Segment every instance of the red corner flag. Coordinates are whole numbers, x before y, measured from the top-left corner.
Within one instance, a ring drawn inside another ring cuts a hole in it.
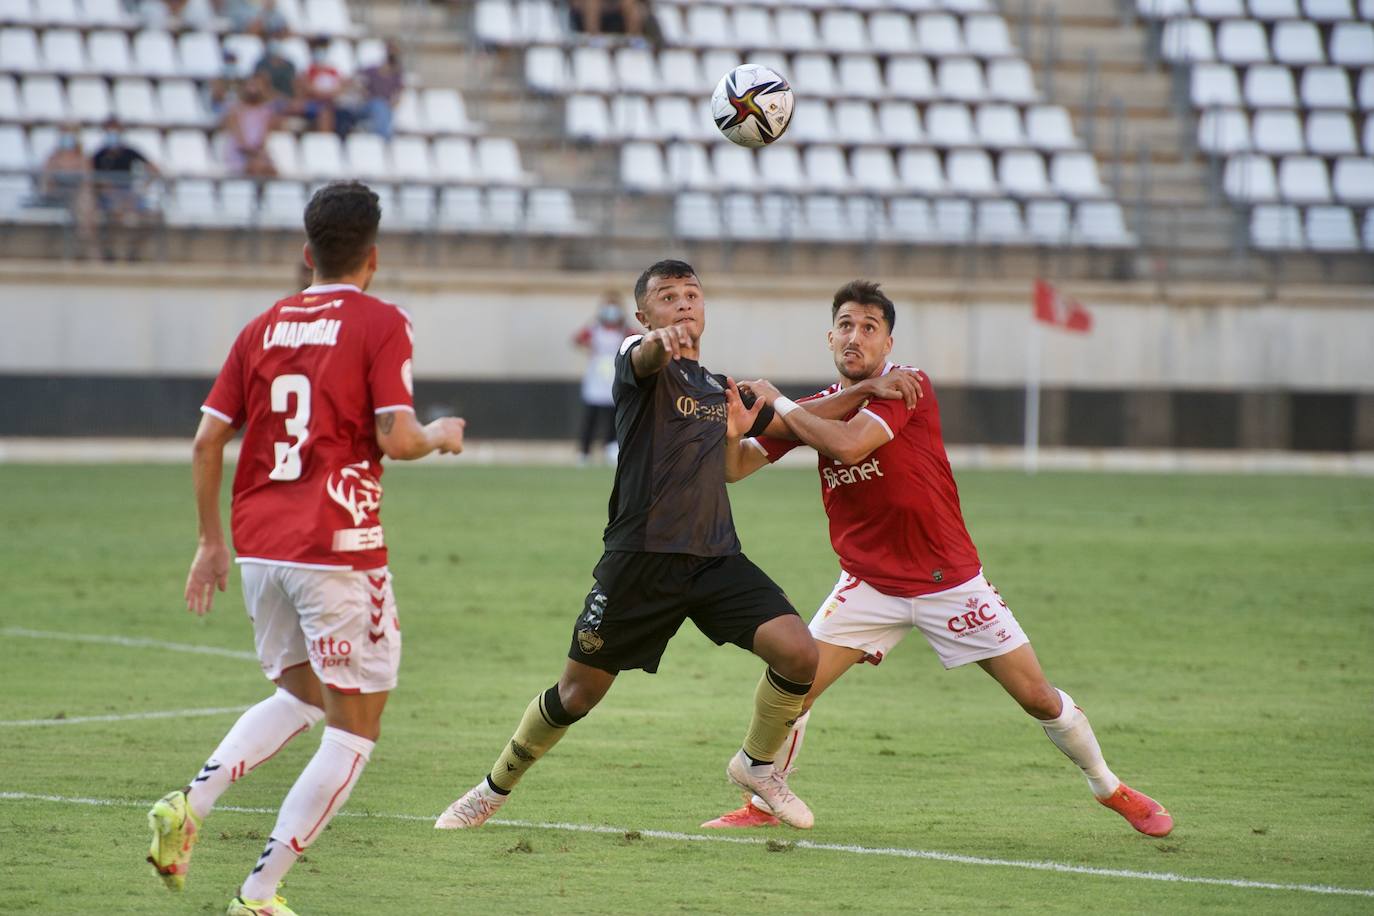
[[[1033,300],[1034,316],[1036,320],[1055,326],[1067,331],[1085,333],[1090,332],[1092,327],[1092,316],[1079,301],[1062,296],[1057,289],[1041,279],[1036,279],[1033,289]]]

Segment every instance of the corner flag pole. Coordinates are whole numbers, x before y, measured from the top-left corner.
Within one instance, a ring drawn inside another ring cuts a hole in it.
[[[1040,319],[1032,317],[1031,326],[1027,339],[1026,378],[1024,434],[1024,459],[1025,473],[1033,475],[1038,471],[1038,449],[1040,437],[1041,342]]]

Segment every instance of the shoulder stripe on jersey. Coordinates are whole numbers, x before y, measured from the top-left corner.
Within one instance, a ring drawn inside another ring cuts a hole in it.
[[[622,343],[619,349],[619,354],[622,355],[627,352],[632,345],[642,340],[644,336],[643,334],[638,334],[626,338]]]
[[[374,414],[381,414],[395,412],[406,411],[414,413],[414,409],[411,405],[398,404],[374,408]]]
[[[867,415],[878,423],[883,427],[887,434],[889,441],[895,438],[892,430],[885,420],[866,406],[860,412]]]
[[[225,414],[207,405],[202,405],[200,409],[203,413],[213,416],[228,424],[233,425],[233,420]]]

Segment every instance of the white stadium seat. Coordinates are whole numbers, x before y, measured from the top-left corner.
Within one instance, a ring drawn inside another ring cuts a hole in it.
[[[1250,223],[1250,237],[1252,244],[1263,250],[1297,250],[1303,247],[1302,219],[1297,207],[1289,205],[1271,204],[1262,204],[1254,207],[1251,212]]]
[[[1019,206],[1012,200],[1000,199],[980,200],[976,203],[975,218],[975,236],[979,242],[987,244],[1018,244],[1027,241],[1027,234]]]
[[[517,230],[524,222],[524,210],[521,190],[512,188],[489,188],[484,193],[484,200],[486,217],[485,226],[513,232]]]
[[[1228,20],[1219,24],[1216,34],[1216,53],[1219,60],[1235,64],[1248,64],[1267,63],[1270,59],[1268,45],[1263,26],[1259,22],[1252,20]]]
[[[839,57],[838,78],[841,93],[846,96],[855,98],[878,99],[884,96],[883,82],[876,58],[869,55],[856,55],[852,54]]]
[[[105,27],[126,28],[132,26],[132,19],[120,0],[84,0],[82,7],[84,22],[92,26]]]
[[[551,0],[523,0],[519,7],[516,24],[522,42],[545,44],[561,44],[566,42],[569,36],[566,14],[560,8],[563,4],[556,4]]]
[[[440,192],[438,223],[445,228],[475,230],[482,226],[484,219],[484,209],[480,190],[469,187],[443,187]]]
[[[161,169],[167,166],[167,154],[161,132],[156,129],[147,127],[133,127],[124,131],[125,142],[131,147],[141,153],[156,166]]]
[[[1320,34],[1313,23],[1304,21],[1282,21],[1275,24],[1273,36],[1273,55],[1276,62],[1291,65],[1322,64],[1325,60]]]
[[[843,153],[838,147],[817,145],[808,147],[803,154],[803,161],[808,183],[812,188],[842,192],[852,187],[855,181],[851,176]]]
[[[880,103],[877,110],[879,131],[885,143],[896,145],[907,145],[924,143],[925,136],[916,106],[908,101],[888,100]]]
[[[1147,19],[1170,19],[1191,14],[1190,0],[1136,0],[1136,7],[1138,14]]]
[[[10,124],[0,124],[0,172],[27,172],[32,166],[28,138],[21,126]]]
[[[922,54],[937,57],[953,55],[961,55],[967,53],[957,19],[946,13],[930,13],[918,16],[916,20],[916,31],[918,48]]]
[[[304,12],[309,34],[346,35],[351,33],[352,25],[348,10],[344,0],[304,0]]]
[[[910,17],[903,13],[892,11],[874,12],[869,18],[869,23],[873,53],[894,55],[906,54],[916,49],[916,44]]]
[[[302,135],[299,141],[300,163],[299,174],[310,179],[338,179],[351,176],[344,159],[342,144],[336,133],[311,132]]]
[[[233,34],[224,36],[222,43],[224,50],[232,53],[235,57],[237,70],[240,76],[245,78],[250,75],[264,54],[264,45],[262,40],[259,36],[250,34]]]
[[[609,103],[609,112],[612,134],[623,138],[636,139],[661,139],[657,132],[648,98],[641,95],[622,95],[613,96]]]
[[[179,72],[175,54],[175,47],[171,36],[168,32],[157,30],[144,30],[135,35],[133,41],[133,54],[136,71],[144,75],[160,77],[177,76]],[[256,57],[245,65],[250,70],[256,63]]]
[[[984,150],[956,150],[949,153],[946,162],[946,173],[950,189],[956,193],[969,196],[990,196],[1000,194],[1000,189],[994,174],[990,158]]]
[[[1302,156],[1286,156],[1279,162],[1278,177],[1280,194],[1285,200],[1298,203],[1325,203],[1331,201],[1331,187],[1325,162],[1318,157]]]
[[[1005,192],[1016,197],[1035,197],[1050,196],[1051,190],[1047,176],[1043,157],[1039,153],[1028,151],[1009,151],[1001,154],[998,169],[998,180]]]
[[[1081,243],[1098,248],[1119,248],[1133,246],[1138,239],[1126,227],[1121,206],[1115,201],[1084,201],[1077,205],[1074,220],[1074,232]]]
[[[1228,159],[1223,171],[1223,187],[1227,196],[1234,200],[1264,202],[1276,200],[1278,196],[1278,186],[1272,162],[1267,156],[1252,154],[1241,154]]]
[[[673,6],[659,3],[654,10],[656,19],[665,44],[672,46],[679,46],[690,43],[683,21],[681,10]]]
[[[931,142],[940,146],[977,146],[973,129],[973,125],[969,110],[965,105],[952,103],[939,103],[929,106],[926,112],[926,125],[928,136]]]
[[[130,74],[134,70],[127,34],[117,31],[97,31],[89,34],[87,41],[87,49],[90,68],[92,72],[115,76]]]
[[[27,25],[36,22],[36,17],[31,0],[0,0],[0,22],[13,23]]]
[[[1374,67],[1365,67],[1361,72],[1359,79],[1358,96],[1359,109],[1367,111],[1374,108]]]
[[[1354,19],[1355,13],[1352,7],[1351,0],[1302,0],[1303,15],[1307,18],[1319,21],[1331,22]]]
[[[1254,150],[1270,155],[1298,154],[1306,151],[1303,140],[1303,131],[1296,112],[1291,110],[1277,109],[1258,111],[1254,117],[1252,134]]]
[[[1332,63],[1347,67],[1365,67],[1374,65],[1374,23],[1366,22],[1339,22],[1333,28],[1330,39],[1330,56]]]
[[[870,103],[860,100],[836,102],[832,108],[837,125],[843,125],[843,138],[846,144],[859,145],[886,142],[880,133],[873,107]]]
[[[1300,86],[1300,93],[1303,105],[1314,108],[1337,108],[1350,109],[1354,107],[1349,80],[1343,68],[1336,66],[1312,66],[1303,70]]]
[[[794,89],[800,94],[829,97],[838,94],[838,85],[831,56],[823,54],[806,53],[797,55],[793,62],[793,72],[788,78]]]
[[[889,224],[890,230],[896,238],[911,241],[925,241],[934,237],[934,231],[929,202],[923,198],[897,198],[891,201],[889,209],[890,215]]]
[[[581,229],[576,216],[573,198],[568,189],[558,188],[537,188],[529,192],[526,213],[526,229],[536,233],[558,235],[577,234]]]
[[[1290,108],[1297,108],[1297,98],[1291,72],[1285,67],[1274,65],[1258,65],[1247,69],[1244,80],[1244,91],[1246,103],[1253,108],[1271,107]]]
[[[1335,198],[1342,203],[1361,205],[1374,205],[1374,157],[1343,157],[1336,160],[1333,177],[1333,189]]]
[[[617,88],[610,56],[606,49],[598,47],[577,47],[572,52],[572,86],[576,91],[609,93]]]
[[[475,132],[475,125],[468,119],[464,102],[460,93],[455,89],[442,87],[426,88],[420,96],[423,116],[430,132],[439,133],[468,133]]]
[[[1368,155],[1374,156],[1374,114],[1365,115],[1362,137],[1364,152]]]
[[[6,74],[0,74],[0,123],[21,120],[22,116],[22,111],[19,99],[18,84],[13,76]]]
[[[218,161],[211,156],[205,133],[201,130],[187,129],[177,129],[169,132],[166,139],[166,147],[168,170],[175,174],[197,176],[212,176],[219,173]],[[221,188],[221,198],[225,196]],[[280,169],[281,164],[274,162]]]
[[[626,47],[617,50],[614,55],[614,62],[617,85],[623,91],[645,91],[659,84],[658,70],[653,55],[645,48]]]
[[[726,38],[739,37],[741,43],[754,50],[774,49],[778,46],[776,30],[774,26],[772,14],[765,8],[751,6],[734,8],[732,18],[732,23],[729,29],[720,34]]]
[[[964,35],[969,50],[976,56],[984,58],[993,58],[1015,56],[1017,52],[1011,41],[1005,19],[1000,15],[969,16],[964,22]]]
[[[1026,218],[1027,228],[1032,238],[1041,243],[1056,246],[1066,244],[1069,240],[1071,229],[1070,206],[1065,200],[1031,200],[1026,206]]]
[[[1297,0],[1248,0],[1250,16],[1264,20],[1297,19],[1301,18]]]
[[[419,90],[412,88],[406,88],[401,91],[399,99],[393,111],[393,126],[396,131],[402,133],[428,133],[429,129],[421,109]]]
[[[982,101],[987,95],[981,66],[976,60],[965,58],[948,58],[940,61],[937,66],[937,83],[941,97],[960,101],[971,102]]]
[[[401,187],[397,196],[395,219],[388,219],[388,214],[383,214],[384,225],[398,223],[402,226],[417,230],[427,229],[433,225],[437,213],[435,191],[432,187],[420,185],[406,185]]]
[[[825,143],[834,142],[838,134],[829,103],[818,99],[804,101],[797,105],[787,131],[787,137],[802,143]]]
[[[738,65],[743,62],[739,53],[733,50],[721,49],[711,49],[701,55],[701,78],[703,82],[698,91],[705,93],[711,93],[723,75]],[[791,82],[792,74],[785,74]]]
[[[284,131],[274,131],[268,135],[265,145],[266,152],[273,163],[278,174],[284,177],[303,177],[304,171],[300,149],[296,136]]]
[[[165,123],[181,126],[208,126],[212,119],[204,107],[204,103],[194,84],[188,80],[163,80],[158,83],[157,90],[158,108]]]
[[[1069,149],[1079,146],[1067,109],[1057,105],[1044,105],[1029,108],[1026,115],[1026,130],[1030,143],[1037,148],[1048,150]]]
[[[172,185],[170,198],[163,211],[168,224],[175,227],[210,226],[220,225],[220,205],[214,183],[206,178],[180,179]]]
[[[658,60],[662,91],[688,94],[695,93],[701,89],[704,78],[699,68],[697,56],[689,50],[670,48],[660,53]],[[711,76],[712,81],[718,80],[721,74]]]
[[[601,95],[575,94],[565,98],[564,129],[566,134],[574,140],[596,142],[604,142],[613,138],[607,101]]]
[[[435,171],[430,154],[429,144],[423,137],[411,136],[397,136],[392,139],[390,146],[390,157],[396,177],[407,181],[428,182],[434,179]]]
[[[42,33],[41,42],[43,60],[46,69],[63,74],[84,73],[88,69],[83,39],[80,33],[69,29],[53,29]]]
[[[887,93],[890,97],[922,101],[936,97],[936,92],[929,63],[924,57],[897,57],[888,61],[886,77]]]
[[[518,148],[511,138],[486,136],[477,140],[475,147],[476,160],[479,171],[485,181],[490,184],[524,184],[530,179],[523,169]]]
[[[767,168],[761,170],[760,178],[764,187],[773,190],[797,192],[807,190],[807,183],[799,151],[796,146],[780,145],[770,149],[768,153]]]
[[[247,179],[231,179],[219,182],[218,192],[222,219],[228,225],[242,226],[253,223],[256,219],[258,204],[258,187],[255,181]]]
[[[712,152],[712,169],[718,183],[725,188],[751,189],[758,186],[760,180],[753,152],[748,149],[727,143],[715,146]]]
[[[223,57],[218,37],[214,33],[193,31],[184,33],[177,39],[181,73],[191,78],[201,80],[210,80],[219,76],[223,67]]]
[[[807,10],[788,7],[779,10],[775,15],[778,43],[780,47],[796,50],[809,50],[819,47],[819,40],[813,14]]]
[[[1352,119],[1348,113],[1336,111],[1315,111],[1308,115],[1306,125],[1307,149],[1315,155],[1329,157],[1336,156],[1355,155],[1360,152]]]
[[[379,66],[386,60],[386,47],[385,42],[378,38],[366,38],[359,41],[354,47],[355,65],[359,71]]]
[[[900,151],[898,157],[898,172],[901,183],[904,188],[924,194],[933,196],[947,191],[943,169],[938,158],[933,150],[908,148]]]
[[[1308,246],[1315,251],[1355,251],[1361,246],[1356,231],[1354,216],[1350,209],[1342,206],[1313,206],[1306,209],[1306,230]]]
[[[830,9],[822,13],[820,20],[820,34],[823,45],[828,51],[841,53],[862,53],[870,50],[870,40],[862,18],[859,13],[849,10]]]
[[[734,38],[735,32],[723,7],[711,5],[692,5],[686,9],[685,25],[689,38],[688,44],[699,47],[728,47],[731,43],[729,39]]]
[[[0,60],[4,63],[5,70],[16,73],[30,73],[40,71],[44,69],[40,55],[38,42],[35,32],[27,28],[5,28],[0,31]]]
[[[1252,149],[1250,124],[1244,112],[1236,109],[1213,109],[1203,113],[1199,121],[1197,136],[1198,145],[1203,150],[1218,156]]]
[[[97,124],[104,122],[109,116],[112,110],[107,84],[103,79],[88,77],[76,77],[68,81],[67,89],[69,112],[74,119],[82,122]]]
[[[854,177],[854,184],[862,190],[885,194],[896,191],[900,186],[892,155],[888,149],[865,148],[855,150],[850,156],[850,169]]]
[[[935,236],[948,243],[961,243],[969,240],[973,231],[973,209],[971,201],[942,199],[934,202],[933,210]]]
[[[1211,20],[1232,19],[1245,18],[1244,0],[1193,0],[1193,12],[1199,17]]]
[[[1015,106],[1002,104],[988,104],[979,107],[975,115],[976,132],[983,145],[995,149],[1026,146],[1028,142],[1022,127],[1021,118],[1018,110]]]
[[[349,133],[345,141],[345,149],[349,175],[367,180],[376,180],[394,177],[393,165],[388,159],[385,139],[376,134],[357,132]]]
[[[1161,40],[1161,52],[1167,60],[1185,62],[1212,61],[1216,57],[1211,28],[1204,20],[1178,18],[1169,20],[1163,28]]]
[[[802,238],[816,240],[832,240],[841,241],[850,239],[855,235],[848,223],[843,206],[839,198],[831,195],[811,195],[803,198],[801,218],[798,235]]]
[[[1365,250],[1374,252],[1374,208],[1369,208],[1365,213],[1363,232],[1363,242]]]
[[[66,120],[69,116],[65,93],[58,79],[50,76],[31,76],[24,79],[20,88],[20,96],[25,116],[29,121],[60,122]]]
[[[78,8],[76,0],[36,0],[33,6],[36,21],[49,25],[79,25],[83,20],[82,11]]]
[[[1107,196],[1099,178],[1096,160],[1091,154],[1084,152],[1060,152],[1054,154],[1050,166],[1050,182],[1057,192],[1064,196],[1075,199]]]
[[[562,49],[551,47],[534,47],[527,50],[525,56],[525,80],[528,86],[537,91],[554,94],[566,91],[569,84],[566,60]]]
[[[676,96],[660,96],[653,100],[653,119],[657,127],[657,136],[671,140],[679,139],[696,140],[715,139],[718,135],[712,122],[709,110],[709,100]]]
[[[467,138],[455,137],[444,137],[435,140],[433,144],[433,161],[435,178],[447,182],[472,182],[476,180],[477,174],[471,142]]]
[[[1190,93],[1192,102],[1195,107],[1204,108],[1215,106],[1237,106],[1241,104],[1240,88],[1235,69],[1227,64],[1204,63],[1192,66],[1190,78]]]
[[[993,99],[1023,103],[1039,102],[1040,96],[1035,87],[1034,78],[1028,63],[1020,58],[1008,58],[999,60],[990,61],[987,66],[986,78],[988,95]]]
[[[295,181],[273,180],[267,182],[263,188],[258,214],[260,223],[266,226],[284,229],[301,227],[304,209],[307,202],[304,185]]]
[[[336,37],[329,42],[326,51],[326,61],[337,69],[342,77],[348,79],[353,78],[359,69],[352,41],[346,38]],[[185,59],[183,55],[183,69],[185,69]]]

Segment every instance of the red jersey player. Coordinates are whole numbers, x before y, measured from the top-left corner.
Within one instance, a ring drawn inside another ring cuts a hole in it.
[[[747,386],[778,415],[768,430],[781,436],[731,441],[727,454],[727,479],[738,480],[787,453],[801,441],[817,449],[821,489],[833,547],[841,562],[841,577],[810,623],[819,651],[818,673],[777,766],[785,777],[795,763],[813,701],[851,667],[862,660],[877,664],[913,627],[920,630],[947,669],[976,661],[1042,726],[1050,740],[1083,770],[1094,796],[1145,835],[1164,836],[1172,829],[1172,818],[1159,803],[1123,784],[1108,768],[1087,718],[1071,698],[1047,682],[1030,644],[1010,609],[983,575],[981,562],[962,518],[957,490],[942,440],[938,405],[928,377],[918,372],[924,396],[910,409],[902,401],[871,401],[842,420],[827,420],[800,409],[764,380]],[[876,284],[856,280],[839,289],[833,300],[829,344],[840,379],[816,398],[889,371],[895,308]],[[702,825],[708,827],[746,827],[778,823],[756,796],[742,808]]]
[[[148,814],[153,836],[149,860],[170,889],[181,890],[201,826],[220,794],[321,719],[327,723],[320,747],[286,796],[265,850],[226,912],[234,916],[292,916],[277,892],[280,880],[347,799],[375,747],[383,705],[397,681],[401,637],[380,514],[382,458],[415,459],[437,450],[457,454],[463,447],[464,420],[445,417],[422,427],[413,411],[411,364],[413,332],[405,311],[364,293],[377,269],[378,196],[360,182],[339,182],[317,191],[305,209],[306,263],[313,269],[314,285],[279,302],[250,322],[238,336],[204,405],[193,449],[193,473],[201,536],[184,591],[189,610],[202,615],[210,611],[215,588],[226,590],[229,562],[218,509],[224,447],[241,427],[244,435],[233,486],[232,526],[246,605],[262,670],[279,689],[243,714],[187,786],[160,799]]]

